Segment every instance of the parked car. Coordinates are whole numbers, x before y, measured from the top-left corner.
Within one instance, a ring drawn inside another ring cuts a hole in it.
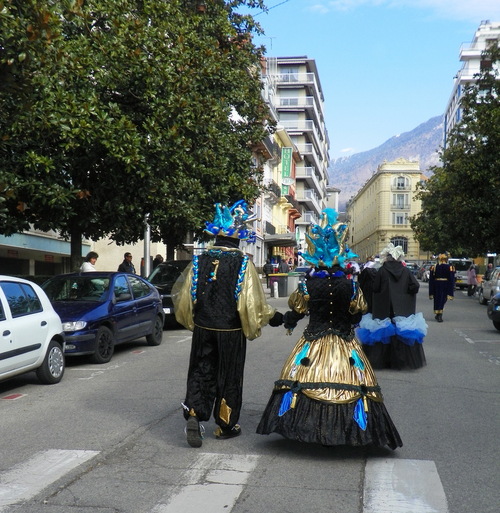
[[[463,289],[468,287],[467,271],[473,262],[471,259],[463,258],[449,258],[448,263],[454,266],[455,270],[455,284],[456,288]]]
[[[413,262],[406,262],[406,266],[412,273],[412,274],[416,276],[418,271],[420,268],[420,267],[417,263]]]
[[[492,321],[495,328],[500,331],[500,293],[497,293],[492,297],[488,303],[487,309],[487,313],[488,317]]]
[[[23,279],[6,276],[0,276],[0,330],[2,334],[0,345],[0,381],[5,379],[34,370],[39,380],[45,384],[54,384],[60,382],[63,376],[65,369],[64,347],[65,341],[61,320],[43,290],[34,283]]]
[[[298,266],[291,271],[293,275],[298,275],[301,277],[299,278],[304,278],[308,271],[309,272],[311,268],[311,266]]]
[[[496,294],[500,292],[500,267],[496,267],[492,272],[489,280],[483,280],[479,286],[478,296],[480,304],[484,305]]]
[[[430,269],[431,268],[433,264],[427,263],[429,264],[423,264],[418,270],[416,275],[417,279],[418,279],[424,282],[428,282],[429,281]]]
[[[146,280],[136,275],[118,272],[89,272],[58,275],[41,285],[62,321],[66,340],[65,354],[74,356],[90,354],[94,363],[106,363],[110,361],[116,345],[144,337],[151,346],[159,345],[162,341],[164,316],[158,291]]]
[[[170,260],[160,264],[155,268],[148,278],[149,282],[156,287],[160,294],[163,311],[165,315],[165,327],[174,326],[178,326],[175,319],[174,306],[172,300],[171,291],[174,283],[191,261],[190,259],[183,259],[179,260]]]

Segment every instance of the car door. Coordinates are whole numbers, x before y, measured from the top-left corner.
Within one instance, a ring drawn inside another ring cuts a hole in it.
[[[154,293],[153,289],[136,276],[128,275],[127,277],[129,281],[136,304],[136,309],[137,315],[136,319],[138,336],[143,336],[151,332],[152,323],[155,318],[157,310],[157,301],[155,301],[153,294]]]
[[[137,323],[137,312],[136,301],[133,296],[131,288],[125,274],[115,276],[113,284],[113,289],[114,297],[111,304],[111,316],[114,322],[115,332],[115,343],[131,340],[137,337],[138,330]]]
[[[48,334],[49,326],[40,301],[33,288],[26,284],[5,281],[0,283],[0,293],[2,305],[2,313],[0,323],[1,340],[0,345],[0,353],[1,373],[7,372],[34,364],[40,356],[43,344]]]

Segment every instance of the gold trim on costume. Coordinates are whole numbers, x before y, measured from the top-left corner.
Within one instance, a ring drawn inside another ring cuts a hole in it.
[[[230,424],[230,417],[232,410],[227,404],[224,398],[223,397],[219,410],[219,418],[228,425]]]

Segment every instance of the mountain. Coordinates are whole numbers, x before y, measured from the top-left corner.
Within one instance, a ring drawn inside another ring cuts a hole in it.
[[[390,162],[402,157],[408,160],[419,161],[422,172],[426,175],[432,174],[427,170],[431,166],[439,165],[439,157],[438,153],[442,146],[443,136],[443,116],[436,116],[412,130],[391,138],[378,147],[371,150],[332,160],[328,168],[330,184],[340,189],[339,204],[339,210],[343,211],[348,200],[357,193],[377,169],[384,161]]]

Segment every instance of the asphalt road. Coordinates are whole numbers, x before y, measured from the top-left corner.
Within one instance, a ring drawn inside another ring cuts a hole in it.
[[[39,385],[33,373],[0,384],[0,513],[307,513],[495,513],[499,510],[498,421],[500,334],[486,317],[486,307],[457,290],[455,300],[446,305],[443,324],[435,322],[426,284],[422,284],[416,307],[423,312],[430,328],[424,344],[428,366],[416,371],[377,371],[388,410],[403,438],[404,446],[396,451],[382,449],[328,448],[286,441],[277,435],[261,436],[254,431],[284,360],[307,322],[303,320],[291,338],[280,328],[265,327],[262,337],[248,344],[241,437],[223,441],[213,438],[214,422],[207,423],[203,448],[194,450],[186,445],[181,407],[190,346],[190,332],[183,330],[165,331],[160,347],[148,347],[144,339],[118,348],[109,365],[94,365],[83,359],[70,360],[63,382],[53,386]],[[286,298],[269,300],[283,312],[286,308]]]

